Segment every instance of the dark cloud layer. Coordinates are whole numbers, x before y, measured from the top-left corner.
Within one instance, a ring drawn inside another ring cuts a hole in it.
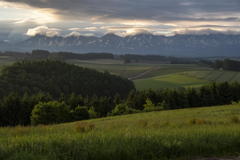
[[[67,16],[74,19],[77,15],[80,19],[87,18],[96,17],[100,19],[144,19],[162,21],[176,21],[181,20],[204,21],[202,20],[211,21],[239,21],[239,17],[231,15],[234,13],[240,13],[240,0],[3,0],[9,2],[13,2],[24,3],[35,7],[42,8],[51,8],[56,9],[59,14],[63,16]],[[225,17],[220,18],[221,14]],[[208,15],[209,17],[200,17]],[[210,17],[212,14],[215,14]]]
[[[63,35],[79,35],[77,34],[90,35],[92,34],[100,36],[106,33],[113,32],[122,35],[130,34],[145,30],[157,34],[163,34],[170,35],[173,33],[194,33],[203,30],[201,33],[214,32],[211,30],[221,31],[229,33],[231,30],[239,34],[240,32],[240,0],[0,0],[0,2],[9,2],[25,4],[40,9],[46,9],[46,12],[53,8],[53,17],[58,20],[53,22],[50,20],[39,24],[37,19],[32,20],[25,16],[21,21],[25,23],[16,23],[17,21],[13,19],[6,21],[0,20],[0,40],[10,39],[16,35],[20,35],[18,39],[27,35],[33,35],[36,33],[44,33],[52,35],[58,34]],[[29,7],[25,7],[27,11]]]

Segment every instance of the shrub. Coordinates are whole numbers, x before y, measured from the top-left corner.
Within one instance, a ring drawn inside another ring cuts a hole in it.
[[[74,120],[75,121],[89,119],[89,115],[88,108],[83,106],[79,106],[77,107],[73,110],[71,112],[73,121]]]
[[[159,110],[148,97],[146,100],[146,103],[144,105],[144,111],[147,112],[155,111]]]
[[[98,117],[97,113],[94,108],[95,107],[90,107],[88,111],[89,117],[89,118],[94,119],[92,118],[97,118]]]
[[[56,101],[52,101],[48,102],[41,102],[35,106],[32,112],[31,117],[31,122],[33,125],[44,124],[54,124],[59,123],[66,122],[70,120],[70,112],[69,108],[65,103]]]
[[[162,110],[170,108],[169,107],[166,102],[165,100],[161,102],[159,102],[157,106],[158,110]]]
[[[113,111],[109,114],[113,116],[116,115],[122,115],[127,114],[138,113],[139,111],[128,107],[126,104],[118,104],[113,110]]]
[[[232,101],[231,104],[234,105],[240,105],[240,101]]]

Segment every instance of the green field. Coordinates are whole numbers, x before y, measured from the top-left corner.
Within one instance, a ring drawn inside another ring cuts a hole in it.
[[[3,128],[0,129],[0,159],[9,160],[102,160],[144,160],[149,159],[153,160],[176,159],[193,159],[203,157],[239,156],[240,152],[240,103],[234,105],[213,107],[205,108],[187,109],[146,113],[122,116],[112,117],[50,126]]]
[[[136,80],[134,81],[137,89],[143,90],[144,89],[150,89],[148,88],[154,89],[167,88],[188,87],[199,87],[208,83],[213,82],[240,82],[240,72],[224,71],[219,71],[213,70],[209,71],[205,70],[207,71],[188,71],[171,74],[164,75],[148,78]]]
[[[134,77],[145,72],[147,72],[140,77],[143,78],[147,78],[155,76],[164,75],[172,73],[177,73],[187,71],[207,71],[211,69],[203,66],[188,64],[155,64],[139,63],[123,64],[123,62],[118,60],[99,60],[89,61],[73,60],[69,60],[66,62],[73,64],[84,67],[89,68],[95,69],[99,71],[107,71],[113,74],[119,75],[123,77],[128,78]]]
[[[128,78],[135,81],[136,88],[140,90],[152,88],[153,89],[169,88],[188,87],[199,87],[208,83],[213,82],[226,82],[224,81],[232,82],[236,82],[234,81],[240,82],[240,72],[226,71],[212,70],[214,69],[208,67],[195,64],[147,64],[141,63],[125,64],[121,61],[117,60],[100,60],[90,61],[70,60],[69,63],[75,64],[84,67],[95,69],[99,71],[107,71],[113,74],[119,75],[123,77]]]
[[[186,72],[193,71],[208,71],[212,70],[212,69],[208,67],[195,64],[159,64],[154,66],[155,70],[153,70],[149,73],[142,77],[141,79],[144,78],[149,78],[157,76],[172,74]]]
[[[180,74],[171,74],[167,75],[160,76],[144,79],[136,80],[134,81],[137,89],[138,89],[142,90],[151,88],[152,89],[170,88],[187,87],[198,87],[204,84],[206,84],[209,82],[205,80],[204,80],[189,76],[187,76]]]
[[[152,65],[150,64],[123,64],[119,62],[117,64],[115,60],[109,61],[106,64],[106,60],[90,61],[71,60],[70,61],[69,59],[68,63],[74,64],[79,66],[88,68],[95,69],[99,71],[107,71],[113,74],[119,75],[123,77],[128,78],[130,77],[146,71],[152,68]]]
[[[206,71],[184,72],[183,74],[187,76],[194,77],[196,78],[210,81],[223,82],[227,81],[228,82],[240,82],[240,72],[226,71],[218,71],[214,70],[212,71]]]

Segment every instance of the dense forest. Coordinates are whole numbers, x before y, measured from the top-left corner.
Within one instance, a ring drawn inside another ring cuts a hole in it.
[[[122,97],[126,96],[129,91],[135,88],[133,83],[128,80],[115,75],[111,75],[107,72],[102,73],[97,71],[72,65],[65,63],[57,61],[48,61],[26,61],[18,62],[11,66],[5,68],[1,71],[0,80],[0,95],[2,96],[8,93],[12,92],[16,92],[22,94],[26,93],[31,94],[35,94],[40,92],[47,93],[54,97],[58,97],[62,94],[72,94],[70,93],[80,94],[84,96],[108,96],[110,97],[118,94]]]
[[[195,64],[199,62],[200,61],[196,58],[184,58],[167,56],[153,55],[140,55],[130,54],[126,54],[124,55],[120,55],[120,58],[124,60],[125,63],[129,63],[144,62],[148,62],[157,63],[157,62],[173,64]]]

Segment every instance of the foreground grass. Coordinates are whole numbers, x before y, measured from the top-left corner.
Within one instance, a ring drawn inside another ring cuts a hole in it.
[[[9,160],[114,160],[129,160],[186,159],[193,159],[199,157],[222,156],[238,156],[240,153],[240,122],[239,118],[240,108],[240,104],[235,105],[205,108],[189,109],[146,113],[98,119],[88,121],[49,126],[28,127],[0,128],[0,159]]]

